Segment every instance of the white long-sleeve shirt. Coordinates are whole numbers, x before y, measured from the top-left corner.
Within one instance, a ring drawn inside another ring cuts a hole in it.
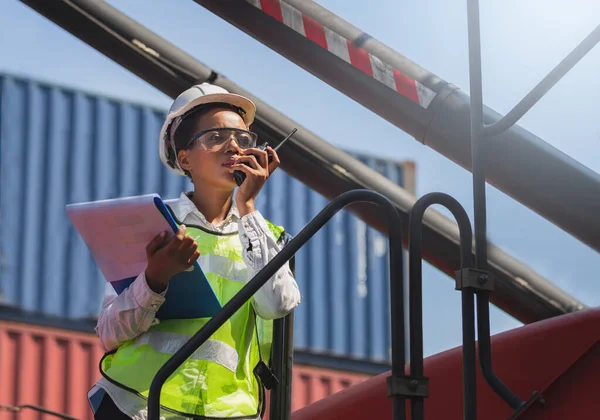
[[[158,294],[150,290],[143,271],[130,286],[118,296],[108,283],[106,292],[96,327],[96,332],[106,350],[113,350],[128,341],[137,337],[159,322],[155,317],[156,313],[165,299],[165,292]],[[283,248],[274,237],[261,214],[257,210],[241,218],[234,202],[226,218],[218,224],[210,224],[186,194],[182,193],[178,200],[169,203],[176,219],[187,225],[196,225],[213,232],[224,233],[238,232],[243,248],[243,259],[249,271],[248,281],[259,271]],[[254,295],[252,303],[257,315],[265,319],[275,319],[285,316],[299,304],[301,299],[299,288],[287,263]],[[95,410],[105,391],[122,411],[134,418],[145,418],[146,410],[146,400],[111,383],[102,377],[88,393],[92,409]],[[161,416],[170,419],[182,418],[161,411]]]

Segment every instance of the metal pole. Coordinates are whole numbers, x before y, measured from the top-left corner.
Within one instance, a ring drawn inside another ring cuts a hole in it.
[[[487,136],[495,135],[507,130],[511,127],[532,107],[563,77],[590,51],[600,42],[600,25],[599,25],[540,82],[510,111],[498,121],[483,128],[483,133]]]
[[[281,391],[282,405],[281,403],[282,420],[288,420],[291,418],[292,410],[292,397],[293,375],[294,351],[294,347],[293,343],[294,337],[294,314],[292,311],[285,319],[285,332],[283,344],[284,344],[283,353],[286,358],[284,363],[281,381],[282,385]]]
[[[476,420],[476,355],[475,332],[475,312],[474,291],[466,289],[461,291],[461,306],[463,345],[463,416],[464,420]]]
[[[390,297],[391,319],[392,368],[392,378],[404,378],[406,357],[405,337],[404,280],[402,237],[402,228],[400,216],[396,209],[389,205],[388,216],[390,223],[389,242]],[[393,404],[393,420],[406,420],[406,395],[394,394],[391,396]],[[397,220],[397,222],[392,223],[392,220]]]
[[[148,420],[159,420],[160,408],[160,397],[162,386],[171,374],[183,363],[205,342],[275,274],[298,250],[338,212],[351,203],[367,202],[379,205],[386,214],[389,224],[391,309],[392,361],[392,373],[397,378],[405,378],[404,371],[405,352],[404,347],[404,302],[402,277],[402,224],[400,216],[393,204],[383,195],[367,190],[355,190],[344,193],[333,200],[314,218],[261,270],[228,302],[158,370],[150,386],[148,401]],[[393,395],[394,420],[405,420],[405,396]]]
[[[271,390],[270,399],[269,420],[289,420],[291,416],[292,381],[293,359],[293,340],[294,314],[293,312],[284,317],[274,321],[273,334],[273,357],[271,363],[273,374],[280,380],[275,388]],[[289,268],[295,276],[295,256],[289,262]]]
[[[477,315],[479,360],[483,376],[494,391],[514,410],[520,409],[525,403],[497,377],[493,370],[491,351],[490,322],[489,313],[489,292],[477,292]]]
[[[479,11],[479,0],[467,0],[469,52],[469,65],[471,104],[470,110],[473,188],[475,240],[476,266],[479,270],[487,271],[486,193],[485,170],[486,158],[485,160],[486,144],[482,142],[483,112],[480,34]],[[478,317],[478,331],[480,362],[485,379],[496,393],[515,410],[523,404],[522,400],[509,389],[495,374],[492,368],[491,359],[488,292],[480,291],[477,293]]]
[[[401,69],[406,75],[419,81],[424,84],[433,88],[447,84],[444,80],[424,69],[414,62],[350,23],[325,8],[315,1],[297,0],[282,0],[307,16],[348,40],[358,47],[381,59],[390,65],[397,69]]]
[[[476,267],[485,271],[487,264],[486,205],[485,175],[484,168],[485,163],[481,155],[484,147],[481,143],[480,135],[483,124],[483,108],[481,62],[479,12],[478,0],[468,0],[468,25],[470,92],[471,96],[471,118],[470,122],[471,132],[472,173],[474,208],[474,214],[476,261]]]
[[[418,200],[410,213],[409,230],[409,275],[410,289],[409,293],[410,307],[410,359],[411,377],[423,377],[423,340],[422,307],[422,220],[425,212],[431,205],[438,204],[445,206],[453,215],[459,227],[460,237],[461,258],[460,271],[472,267],[472,257],[471,250],[473,237],[470,223],[467,213],[457,200],[445,193],[429,193]],[[465,420],[476,420],[476,375],[474,305],[474,298],[473,291],[467,288],[461,289],[462,309],[463,351],[463,403]],[[424,401],[422,397],[411,399],[411,411],[413,420],[422,420],[424,416]]]
[[[285,368],[286,359],[283,354],[283,343],[285,331],[285,327],[284,320],[288,317],[276,319],[273,323],[272,356],[270,363],[273,374],[279,381],[277,385],[270,390],[269,420],[285,420],[282,416],[282,390],[285,386],[283,382],[283,371]]]

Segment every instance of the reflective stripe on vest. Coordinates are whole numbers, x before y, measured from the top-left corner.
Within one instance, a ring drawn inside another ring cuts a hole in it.
[[[210,339],[170,376],[163,386],[161,394],[161,408],[193,418],[227,418],[248,419],[258,417],[264,406],[264,392],[260,383],[253,373],[254,368],[260,360],[259,352],[265,362],[269,362],[272,340],[272,321],[256,318],[251,303],[249,301],[212,335]],[[182,320],[165,320],[151,327],[147,332],[124,344],[115,352],[105,355],[101,363],[101,371],[109,381],[141,396],[147,398],[150,385],[158,369],[196,332],[205,325],[208,319],[186,319]],[[192,226],[187,226],[187,233],[195,239],[201,256],[199,262],[219,301],[224,305],[242,288],[249,279],[248,269],[242,259],[242,246],[237,233],[230,235],[212,234]],[[281,237],[283,229],[267,222],[276,239]],[[257,331],[260,342],[260,351],[257,339]]]
[[[237,352],[234,348],[221,341],[209,339],[189,357],[193,360],[201,360],[214,362],[226,368],[232,372],[236,370],[239,360]],[[154,351],[171,355],[175,354],[190,338],[186,335],[163,331],[151,331],[136,338],[135,343],[136,348],[143,345],[149,345]]]
[[[242,283],[246,283],[248,280],[248,271],[244,262],[238,261],[233,261],[225,257],[218,255],[201,255],[197,261],[204,272],[214,273],[229,280]]]

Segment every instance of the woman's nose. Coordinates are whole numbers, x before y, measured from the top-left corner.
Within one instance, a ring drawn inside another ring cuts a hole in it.
[[[226,150],[228,151],[232,151],[238,153],[240,153],[242,149],[240,148],[234,135],[232,134],[228,140]]]

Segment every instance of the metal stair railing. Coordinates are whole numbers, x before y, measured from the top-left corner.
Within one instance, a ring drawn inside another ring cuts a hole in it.
[[[278,379],[278,383],[270,392],[269,420],[289,420],[291,415],[292,391],[293,348],[293,337],[294,313],[292,312],[283,318],[275,320],[273,331],[273,345],[272,368],[274,376]]]
[[[479,341],[479,359],[483,375],[490,386],[517,414],[532,400],[540,397],[539,392],[533,392],[528,401],[524,401],[504,384],[493,371],[491,353],[489,314],[489,293],[493,288],[493,279],[487,277],[487,235],[485,178],[486,154],[484,139],[501,134],[512,127],[532,107],[594,47],[600,42],[600,24],[509,112],[505,116],[489,125],[484,124],[483,103],[479,0],[467,0],[469,60],[470,94],[470,126],[473,188],[476,268],[480,270],[487,281],[488,291],[482,289],[477,292],[478,333]],[[474,406],[475,395],[471,404]],[[474,415],[470,419],[476,419]]]
[[[410,290],[409,294],[410,330],[410,362],[411,376],[419,377],[423,376],[422,278],[422,225],[424,213],[431,205],[438,204],[444,206],[452,213],[458,224],[460,237],[460,249],[461,263],[460,270],[456,271],[457,289],[461,291],[462,309],[463,353],[463,390],[464,420],[475,420],[476,370],[476,365],[474,288],[473,283],[468,280],[473,280],[472,233],[470,221],[465,210],[456,199],[444,193],[435,192],[427,194],[418,200],[411,210],[409,224],[409,272]],[[413,420],[424,420],[424,398],[418,398],[411,401],[411,412]]]

